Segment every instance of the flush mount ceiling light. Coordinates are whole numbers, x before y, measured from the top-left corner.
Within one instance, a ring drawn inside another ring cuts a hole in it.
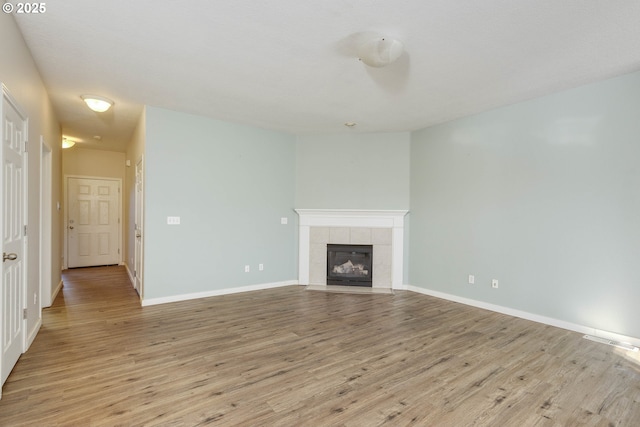
[[[359,53],[359,59],[367,65],[371,67],[384,67],[394,62],[402,55],[404,48],[402,43],[398,40],[388,37],[377,37],[365,42],[360,46]]]
[[[90,109],[96,112],[104,112],[108,110],[113,104],[113,102],[107,98],[102,97],[93,95],[82,95],[81,97]]]
[[[63,138],[62,143],[62,148],[65,149],[73,147],[75,144],[75,142],[66,138]]]
[[[75,137],[62,134],[62,148],[65,149],[73,147],[76,143],[80,143],[84,142],[84,140],[80,138]]]

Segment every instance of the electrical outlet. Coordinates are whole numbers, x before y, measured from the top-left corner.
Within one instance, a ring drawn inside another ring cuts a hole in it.
[[[283,225],[287,225],[288,223],[288,218],[286,217],[281,217],[281,224]]]
[[[474,284],[475,282],[475,276],[473,275],[469,275],[468,278],[468,283],[470,284]]]
[[[244,270],[246,273],[250,272],[250,267],[249,265],[245,265]]]
[[[499,287],[499,283],[497,279],[493,279],[491,284],[492,286],[492,288],[497,288]]]
[[[259,269],[259,271],[263,271],[264,269],[264,264],[260,263],[258,267]]]

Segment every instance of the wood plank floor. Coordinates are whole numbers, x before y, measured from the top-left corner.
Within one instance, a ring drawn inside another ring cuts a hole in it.
[[[64,288],[52,307],[44,311],[44,325],[29,351],[22,356],[5,385],[0,406],[1,426],[379,426],[640,426],[640,362],[637,355],[583,339],[579,334],[406,291],[388,295],[359,295],[305,291],[303,287],[293,286],[141,308],[122,266],[71,270],[64,274]]]

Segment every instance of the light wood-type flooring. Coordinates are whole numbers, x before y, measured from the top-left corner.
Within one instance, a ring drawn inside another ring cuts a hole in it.
[[[637,354],[583,339],[580,334],[406,291],[399,291],[392,295],[359,295],[310,291],[294,286],[146,307],[142,308],[122,266],[70,270],[64,273],[64,287],[52,307],[43,311],[43,327],[28,352],[22,356],[5,385],[0,407],[0,426],[380,426],[640,426],[640,361]]]

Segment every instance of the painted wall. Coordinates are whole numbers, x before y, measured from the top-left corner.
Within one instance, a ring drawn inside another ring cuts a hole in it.
[[[640,298],[640,153],[640,73],[635,73],[413,132],[411,157],[411,212],[410,281],[412,285],[634,337],[640,337],[640,313],[636,305]],[[468,274],[475,274],[476,285],[467,284]],[[499,279],[499,289],[491,289],[490,281]]]
[[[74,147],[63,150],[63,172],[65,176],[70,175],[107,178],[114,178],[124,180],[125,176],[125,153],[110,151],[81,148],[77,143]]]
[[[388,133],[356,133],[301,135],[297,137],[296,150],[296,208],[317,209],[350,209],[405,210],[410,208],[410,158],[411,136],[410,132],[390,132]],[[409,247],[410,214],[405,217],[403,282],[407,283],[409,268]]]
[[[52,216],[51,257],[51,278],[43,278],[43,294],[49,294],[44,298],[49,300],[61,281],[61,255],[62,240],[60,231],[62,224],[62,212],[57,209],[57,202],[62,201],[61,180],[61,156],[60,152],[61,130],[40,75],[23,38],[12,16],[2,13],[0,19],[0,81],[5,85],[29,118],[28,153],[28,256],[27,289],[27,332],[30,340],[34,338],[40,323],[41,316],[40,273],[39,269],[40,247],[40,212]],[[52,175],[57,178],[51,183],[52,193],[51,206],[40,206],[40,160],[42,151],[41,140],[51,151]],[[35,294],[37,301],[33,303]]]
[[[64,179],[69,176],[80,176],[100,178],[112,178],[119,179],[122,185],[121,190],[123,196],[121,196],[122,209],[125,203],[123,186],[125,186],[125,153],[110,151],[80,148],[77,144],[71,148],[62,150],[62,164]],[[125,243],[125,228],[124,225],[121,229],[120,241]],[[121,246],[120,258],[124,261],[123,249]],[[63,265],[68,265],[65,261]],[[64,183],[66,190],[66,183]]]
[[[409,209],[409,184],[410,132],[397,132],[393,133],[361,134],[357,133],[310,135],[297,136],[296,151],[296,208],[341,209]]]
[[[297,278],[295,227],[294,217],[295,143],[294,136],[151,107],[146,107],[145,175],[145,267],[144,300],[149,299],[204,292],[220,289],[293,280]],[[167,216],[181,217],[181,225],[167,225]],[[280,225],[280,217],[289,217],[289,225]],[[244,265],[251,265],[251,273],[244,273]],[[258,271],[258,263],[264,263],[265,271]]]

